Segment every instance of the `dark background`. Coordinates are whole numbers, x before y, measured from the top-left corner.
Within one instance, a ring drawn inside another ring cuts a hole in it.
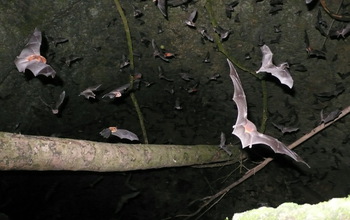
[[[135,57],[135,71],[131,71],[130,66],[120,71],[119,64],[123,56],[128,54],[124,29],[113,1],[4,1],[0,3],[0,131],[88,140],[118,142],[118,138],[104,139],[98,133],[103,129],[112,125],[130,130],[142,137],[136,113],[129,96],[116,100],[101,99],[102,95],[128,82],[130,74],[142,73],[144,79],[155,84],[149,87],[142,85],[135,93],[144,116],[150,144],[218,144],[221,131],[225,132],[229,143],[241,147],[238,139],[231,134],[236,115],[236,109],[232,99],[233,88],[225,56],[218,52],[215,44],[208,41],[202,41],[199,31],[188,27],[183,23],[195,7],[198,11],[197,27],[206,27],[210,35],[214,35],[208,14],[204,7],[206,1],[193,1],[183,7],[168,8],[169,18],[165,19],[152,1],[120,1],[129,23],[135,54],[141,54],[141,58]],[[274,54],[275,65],[285,61],[293,64],[290,69],[294,80],[294,88],[290,90],[271,77],[267,77],[268,108],[269,116],[266,133],[278,138],[288,145],[318,125],[322,108],[326,113],[349,106],[349,39],[326,39],[315,28],[319,6],[307,7],[303,1],[283,1],[282,10],[275,14],[268,13],[272,8],[269,1],[240,1],[230,19],[225,16],[225,4],[232,2],[219,0],[213,4],[214,15],[221,26],[233,32],[223,44],[226,50],[242,65],[252,71],[259,70],[261,63],[261,53],[258,45],[261,38],[269,46]],[[188,207],[189,202],[214,194],[243,175],[236,168],[238,164],[226,167],[206,169],[181,168],[115,173],[61,172],[0,172],[0,210],[12,219],[160,219],[194,211],[196,206]],[[255,208],[265,203],[274,207],[284,202],[315,203],[337,197],[343,197],[349,195],[349,118],[344,118],[297,148],[296,152],[310,165],[311,170],[300,164],[292,163],[289,158],[281,157],[252,178],[230,191],[220,202],[204,215],[204,219],[222,219],[235,213]],[[30,71],[23,74],[18,72],[13,61],[23,48],[36,26],[43,32],[42,53],[57,73],[54,79],[43,76],[33,77]],[[262,95],[261,82],[249,73],[238,70],[247,97],[250,119],[259,126],[262,113]],[[144,33],[149,40],[153,39],[168,51],[176,53],[176,57],[168,63],[152,56],[152,46],[142,43],[140,32]],[[308,32],[311,44],[316,49],[326,48],[326,59],[308,58],[304,42],[304,29]],[[67,99],[59,116],[54,116],[39,98],[49,103],[54,102],[64,89]],[[84,89],[95,84],[103,84],[96,101],[89,101],[78,95]],[[283,135],[272,126],[271,122],[279,123],[300,128],[296,133]],[[249,152],[253,158],[245,163],[250,168],[262,159],[263,153],[256,153],[253,148]],[[166,76],[175,82],[168,82],[158,78],[158,66],[162,66]],[[188,82],[181,79],[179,73],[184,71],[188,72],[195,79]],[[132,4],[140,9],[144,15],[138,19],[134,18]],[[82,58],[68,66],[63,61],[71,56],[77,56]],[[186,90],[199,81],[198,93],[189,94]],[[335,12],[339,7],[341,0],[330,2],[329,7]],[[330,27],[332,19],[321,9],[322,16]],[[208,81],[208,77],[216,73],[222,75],[217,81]],[[174,105],[177,98],[181,100],[182,111],[175,110]],[[68,42],[55,45],[55,39],[67,38]],[[332,28],[341,28],[343,24],[335,20]],[[202,63],[208,51],[211,63]],[[341,12],[350,11],[345,0]],[[296,64],[302,64],[308,70],[301,72]],[[135,192],[141,192],[134,199],[127,199]],[[280,26],[281,33],[275,33],[275,26]],[[174,95],[167,93],[168,89],[174,89]],[[275,40],[279,34],[281,39],[277,44]],[[343,88],[341,94],[336,94],[339,88]],[[247,52],[252,59],[245,59]],[[164,32],[158,33],[159,25]]]

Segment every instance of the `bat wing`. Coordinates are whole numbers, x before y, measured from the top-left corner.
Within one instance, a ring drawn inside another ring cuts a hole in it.
[[[294,87],[293,86],[293,82],[294,82],[291,76],[289,71],[288,70],[289,64],[285,62],[274,68],[271,68],[269,71],[272,75],[279,79],[279,81],[283,84],[287,85],[290,88]]]
[[[158,0],[157,2],[157,6],[165,18],[167,18],[167,0]]]
[[[34,32],[23,50],[21,52],[19,56],[21,58],[22,58],[35,54],[40,55],[40,48],[42,40],[42,35],[40,31],[36,28],[35,28]]]
[[[65,91],[63,91],[60,95],[58,100],[57,101],[55,105],[55,109],[58,109],[61,105],[63,102],[65,98]]]
[[[239,124],[245,124],[247,119],[247,105],[246,98],[241,82],[236,70],[233,65],[231,61],[227,59],[230,69],[230,76],[234,86],[234,91],[233,100],[236,104],[238,111],[237,119],[236,124],[235,126]]]
[[[262,67],[259,69],[270,68],[274,65],[272,61],[273,57],[273,54],[270,49],[267,45],[264,45],[260,48],[263,55],[262,60]]]
[[[133,133],[127,130],[123,129],[117,129],[116,131],[111,133],[113,135],[118,137],[122,139],[127,139],[131,141],[137,140],[138,141],[139,139],[136,134]]]
[[[22,61],[20,62],[22,66],[21,68],[28,69],[36,76],[41,75],[45,75],[46,77],[51,76],[53,79],[55,76],[56,72],[51,66],[47,64],[36,60],[31,60],[33,61],[22,62]]]
[[[304,163],[305,164],[309,167],[309,165],[297,154],[286,146],[281,142],[275,138],[271,137],[272,136],[266,135],[258,132],[251,137],[252,144],[263,144],[269,146],[275,153],[284,154],[290,157],[295,160],[295,161]]]
[[[111,132],[109,128],[107,128],[103,129],[100,133],[100,135],[104,137],[105,138],[109,138],[111,134]]]
[[[190,21],[194,21],[195,17],[196,19],[197,13],[197,9],[194,9],[194,10],[190,15],[188,19]]]

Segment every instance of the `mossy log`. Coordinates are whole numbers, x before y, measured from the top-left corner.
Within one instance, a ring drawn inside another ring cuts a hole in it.
[[[113,171],[125,171],[169,167],[174,167],[195,165],[219,162],[230,160],[239,160],[239,152],[238,148],[230,149],[233,153],[231,157],[218,147],[211,145],[195,145],[191,146],[175,145],[154,145],[115,143],[105,143],[81,140],[70,139],[51,137],[33,136],[0,132],[0,170],[35,170],[39,171],[56,170],[83,171],[108,172]]]

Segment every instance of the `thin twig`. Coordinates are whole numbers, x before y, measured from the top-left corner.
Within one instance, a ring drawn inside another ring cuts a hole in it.
[[[130,67],[133,71],[134,69],[134,63],[133,50],[131,36],[130,30],[126,17],[119,1],[120,0],[114,0],[116,6],[123,23],[125,32],[126,33],[126,37],[129,53]],[[144,142],[144,144],[148,144],[148,139],[146,130],[144,122],[143,115],[138,104],[138,102],[134,93],[132,91],[130,95],[130,96],[133,103],[138,116],[139,121],[143,136]],[[134,80],[133,76],[130,75],[130,90],[132,90]]]

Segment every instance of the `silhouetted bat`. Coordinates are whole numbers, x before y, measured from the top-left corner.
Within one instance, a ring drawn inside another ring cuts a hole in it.
[[[309,57],[312,57],[323,58],[324,60],[325,56],[325,52],[311,48],[308,35],[306,30],[305,29],[304,36],[304,41],[306,49],[307,52]]]
[[[240,139],[243,148],[249,146],[250,148],[255,144],[263,144],[268,146],[276,153],[284,154],[290,157],[296,161],[304,163],[308,166],[308,164],[297,154],[275,138],[261,133],[257,131],[256,126],[252,122],[247,119],[247,107],[246,98],[241,82],[237,73],[232,63],[227,59],[230,69],[230,76],[232,80],[234,86],[234,90],[233,101],[236,103],[238,111],[237,119],[235,124],[233,127],[233,131],[232,133]]]
[[[222,132],[221,131],[220,138],[220,143],[219,147],[222,149],[230,156],[232,155],[232,153],[226,146],[226,137],[224,133]]]
[[[55,104],[51,105],[47,104],[44,100],[40,98],[43,103],[48,107],[50,108],[53,114],[57,115],[59,113],[59,109],[65,98],[65,91],[63,91],[60,95],[58,99]]]
[[[323,108],[320,113],[321,120],[320,124],[324,123],[325,124],[326,124],[336,119],[341,113],[342,112],[338,109],[335,110],[331,112],[326,116],[324,116],[323,112]]]
[[[270,73],[277,78],[278,78],[281,83],[286,85],[291,88],[293,87],[293,80],[288,70],[288,66],[289,67],[287,62],[282,63],[277,66],[273,64],[272,60],[273,58],[273,54],[268,46],[264,45],[259,49],[261,49],[263,56],[262,60],[262,64],[261,68],[255,73],[266,72]]]
[[[232,12],[234,12],[234,9],[238,4],[240,2],[236,1],[231,2],[233,3],[226,4],[225,9],[226,16],[231,19],[232,15]]]
[[[282,133],[282,134],[295,132],[299,130],[299,128],[289,127],[285,127],[285,126],[273,123],[272,123],[274,127],[275,127],[281,131]]]
[[[194,9],[193,13],[192,11],[188,18],[185,22],[189,27],[193,27],[194,28],[196,27],[194,22],[196,18],[197,14],[197,9]]]
[[[219,26],[218,26],[214,28],[214,30],[220,37],[222,42],[223,41],[226,39],[227,39],[231,32],[230,30],[226,30]]]
[[[83,95],[86,99],[93,98],[94,100],[96,96],[94,92],[95,91],[103,84],[98,84],[100,85],[97,85],[89,87],[80,93],[79,96]]]
[[[134,140],[138,141],[139,139],[136,134],[133,133],[129,131],[124,129],[120,129],[116,127],[108,127],[110,128],[106,128],[101,131],[100,134],[101,135],[105,138],[109,138],[111,134],[112,135],[119,137],[121,139],[127,139],[131,141],[135,141]]]
[[[130,86],[130,84],[128,83],[126,84],[121,86],[102,96],[102,98],[107,97],[111,98],[109,99],[117,98],[121,97],[124,93]]]
[[[21,52],[19,56],[17,56],[14,62],[19,72],[25,72],[26,69],[29,69],[35,76],[40,75],[50,76],[54,78],[56,73],[51,66],[47,65],[46,62],[46,58],[40,55],[40,48],[42,40],[42,35],[40,31],[36,28],[35,28],[34,32],[31,37],[29,41],[25,46],[25,47]]]
[[[155,1],[158,8],[165,18],[167,18],[168,14],[167,13],[167,0],[153,0],[154,3]]]
[[[206,29],[203,27],[199,30],[199,31],[204,39],[206,39],[210,41],[211,42],[215,41],[214,40],[213,37],[208,34]]]
[[[347,36],[350,32],[350,23],[346,23],[348,24],[343,28],[338,30],[332,30],[330,34],[329,34],[331,38],[340,38],[338,37],[346,38]]]

